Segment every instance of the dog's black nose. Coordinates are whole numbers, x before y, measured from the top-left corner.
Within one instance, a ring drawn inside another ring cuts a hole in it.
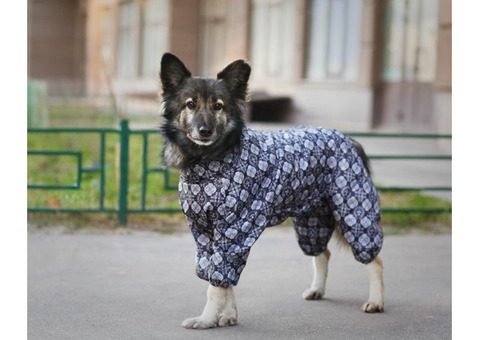
[[[207,137],[211,136],[212,132],[209,128],[205,126],[201,126],[199,129],[199,132],[202,137]]]

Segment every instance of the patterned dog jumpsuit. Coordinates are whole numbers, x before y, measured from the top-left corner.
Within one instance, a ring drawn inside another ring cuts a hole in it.
[[[316,256],[324,251],[336,225],[350,245],[356,260],[365,264],[371,262],[381,250],[384,235],[378,223],[380,219],[380,204],[378,194],[351,140],[336,130],[323,128],[296,127],[292,129],[269,132],[254,131],[244,127],[240,144],[222,159],[198,162],[181,172],[179,187],[181,206],[197,245],[196,260],[196,274],[214,286],[230,287],[236,285],[245,266],[251,247],[267,227],[279,224],[291,216],[299,245],[305,255]]]

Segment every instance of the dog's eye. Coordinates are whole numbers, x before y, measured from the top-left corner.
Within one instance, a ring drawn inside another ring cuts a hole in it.
[[[187,102],[187,107],[191,110],[195,110],[196,106],[196,103],[194,101],[191,101]]]
[[[215,111],[219,111],[223,109],[223,105],[220,103],[215,103],[213,107]]]

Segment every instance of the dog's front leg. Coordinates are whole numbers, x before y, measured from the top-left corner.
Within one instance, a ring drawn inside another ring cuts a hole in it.
[[[232,287],[224,288],[226,287],[217,287],[210,285],[207,291],[207,302],[201,315],[197,317],[187,319],[183,321],[182,326],[186,328],[202,329],[209,328],[236,325],[237,321],[237,312],[235,299],[233,289]]]

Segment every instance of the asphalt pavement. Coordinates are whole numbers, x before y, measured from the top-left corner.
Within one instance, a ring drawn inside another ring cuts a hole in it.
[[[197,278],[194,273],[194,240],[188,232],[168,235],[150,232],[135,232],[126,234],[81,232],[73,234],[64,233],[61,229],[48,229],[30,233],[28,237],[28,339],[37,339],[183,339],[343,339],[450,339],[452,335],[452,322],[451,235],[429,235],[387,236],[381,253],[385,267],[385,313],[365,314],[359,309],[368,296],[368,282],[365,270],[348,252],[338,250],[333,246],[325,299],[318,301],[304,301],[301,297],[303,290],[309,287],[312,273],[310,259],[302,254],[297,244],[292,229],[287,227],[274,227],[267,230],[253,248],[245,270],[235,292],[239,314],[238,326],[205,330],[185,330],[181,326],[182,319],[200,314],[205,302],[207,283]]]

